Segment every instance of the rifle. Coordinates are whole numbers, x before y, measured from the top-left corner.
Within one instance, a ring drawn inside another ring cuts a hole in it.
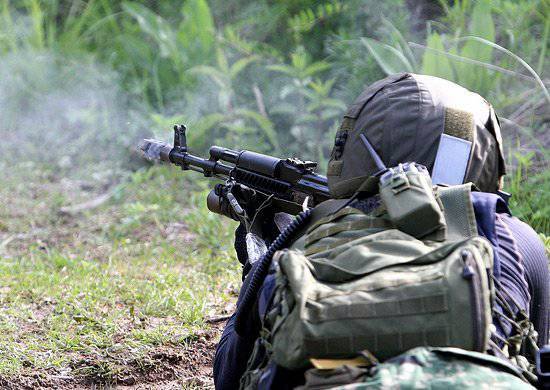
[[[152,139],[144,139],[139,146],[145,157],[150,160],[168,162],[178,166],[183,170],[193,170],[201,173],[206,177],[214,177],[224,180],[224,184],[217,184],[207,197],[207,206],[210,211],[226,216],[240,222],[251,223],[258,212],[267,208],[274,213],[283,212],[295,216],[305,208],[314,206],[330,198],[326,177],[315,173],[317,162],[305,161],[294,158],[279,158],[246,150],[239,151],[217,146],[210,146],[208,160],[189,153],[186,138],[186,127],[182,125],[174,125],[174,145]]]

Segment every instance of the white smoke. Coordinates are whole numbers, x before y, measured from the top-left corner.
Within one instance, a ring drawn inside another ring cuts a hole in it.
[[[135,144],[139,134],[145,126],[144,116],[130,108],[130,102],[119,86],[117,75],[107,67],[97,64],[91,57],[74,59],[58,55],[51,51],[16,51],[0,57],[0,161],[34,161],[50,165],[69,174],[81,172],[83,168],[97,169],[118,167],[128,160],[130,148]]]

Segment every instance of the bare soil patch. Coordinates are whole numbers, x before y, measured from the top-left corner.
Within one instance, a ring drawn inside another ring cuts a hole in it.
[[[8,390],[55,389],[109,389],[113,388],[122,389],[150,389],[213,388],[212,366],[216,345],[223,328],[224,322],[211,325],[207,330],[195,333],[192,340],[185,346],[167,345],[159,346],[150,350],[146,355],[139,359],[132,359],[125,361],[122,367],[115,376],[107,380],[99,375],[101,366],[106,363],[103,359],[89,355],[75,355],[71,373],[52,370],[47,371],[28,369],[13,377],[0,377],[0,388]],[[123,357],[111,356],[112,360],[123,359]],[[94,372],[88,376],[86,372]]]

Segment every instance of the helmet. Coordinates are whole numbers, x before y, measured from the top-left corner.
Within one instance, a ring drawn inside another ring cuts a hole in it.
[[[343,198],[351,196],[365,180],[379,170],[375,160],[365,147],[364,138],[368,140],[385,165],[391,167],[401,163],[413,161],[426,166],[433,177],[436,170],[455,177],[461,182],[473,182],[481,191],[496,192],[499,188],[500,177],[505,174],[505,168],[499,122],[490,104],[480,96],[452,82],[437,77],[407,73],[402,73],[387,77],[367,87],[350,107],[335,137],[335,142],[328,165],[327,173],[329,189],[332,197]],[[452,145],[454,141],[467,146],[462,148],[464,157],[462,167],[454,162],[457,157]],[[435,184],[459,184],[440,182],[434,180]],[[444,141],[451,140],[448,148]],[[462,172],[449,172],[458,170]]]

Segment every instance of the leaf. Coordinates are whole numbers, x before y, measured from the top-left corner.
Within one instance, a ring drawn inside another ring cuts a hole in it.
[[[96,18],[99,12],[96,6],[96,1],[90,1],[86,3],[85,8],[76,15],[68,15],[67,20],[63,27],[63,34],[58,39],[63,42],[62,46],[74,44],[77,44],[79,40],[78,38],[87,34],[87,31],[82,31],[87,22],[93,20],[91,19]],[[99,23],[101,24],[102,20],[101,20],[93,24]],[[102,19],[108,20],[109,16]],[[121,31],[114,30],[118,33]]]
[[[335,77],[324,82],[318,80],[314,82],[309,83],[309,87],[316,93],[321,97],[325,97],[328,96],[336,80]]]
[[[5,47],[10,50],[16,52],[18,49],[16,29],[15,30],[13,19],[10,10],[8,1],[3,2],[2,13],[2,19],[1,21],[3,26],[2,33],[0,36],[0,43],[6,42]]]
[[[423,55],[422,60],[422,65],[421,70],[423,74],[441,77],[446,79],[453,80],[455,79],[452,65],[449,60],[444,54],[440,54],[439,52],[443,53],[446,51],[442,41],[441,37],[438,33],[434,32],[427,38],[427,48],[432,50],[426,50]]]
[[[186,0],[182,8],[182,13],[185,19],[180,25],[178,31],[178,37],[180,44],[189,51],[191,60],[196,64],[207,62],[213,52],[215,44],[215,26],[213,17],[211,13],[210,8],[206,0]]]
[[[253,52],[256,48],[255,41],[250,41],[245,39],[240,36],[239,31],[236,27],[231,25],[224,26],[224,31],[223,36],[225,41],[226,41],[232,46],[236,48],[241,52],[245,53],[249,53]]]
[[[319,61],[311,64],[307,66],[304,70],[303,75],[302,77],[306,77],[315,75],[316,74],[324,71],[331,68],[331,64],[328,63],[323,61]]]
[[[341,111],[345,110],[348,106],[341,100],[333,98],[326,98],[324,99],[323,100],[323,105],[326,107],[330,107],[335,108]]]
[[[154,39],[159,46],[161,57],[179,57],[175,36],[167,21],[144,6],[136,3],[124,2],[122,6],[124,10],[134,18],[138,23],[142,31]]]
[[[533,78],[539,86],[550,104],[550,94],[544,83],[540,77],[534,69],[524,60],[519,56],[507,49],[495,43],[485,39],[478,37],[471,36],[467,36],[460,39],[467,40],[472,40],[491,47],[492,48],[502,52],[510,56],[520,63],[533,77]]]
[[[492,14],[492,6],[490,0],[478,0],[475,5],[472,13],[471,20],[471,25],[470,30],[471,34],[491,41],[495,41],[495,28],[493,19]]]
[[[548,46],[548,42],[550,34],[550,18],[547,18],[545,22],[545,26],[543,36],[541,40],[541,46],[542,48],[540,53],[539,58],[537,69],[538,73],[542,74],[544,68],[544,64],[546,57],[546,51]]]
[[[44,49],[44,27],[43,29],[44,21],[44,15],[41,6],[37,0],[31,0],[28,6],[30,13],[33,29],[32,39],[28,40],[32,43],[35,48],[40,49]]]
[[[388,45],[369,38],[361,38],[361,43],[364,45],[380,67],[387,75],[398,73],[404,71],[414,72],[414,70],[412,65],[400,51]]]
[[[476,36],[491,41],[495,41],[495,27],[491,11],[492,7],[490,0],[480,0],[476,2],[472,12],[469,29],[470,35]],[[456,68],[459,70],[458,77],[458,82],[483,94],[487,93],[491,88],[494,82],[487,71],[483,69],[477,69],[473,66],[468,64],[461,64]],[[475,41],[469,41],[465,43],[460,52],[461,56],[479,61],[491,63],[492,59],[492,48]]]
[[[298,47],[291,55],[291,63],[292,67],[300,71],[304,71],[306,68],[309,61],[309,59],[307,53],[303,47]]]
[[[269,119],[258,113],[254,111],[246,109],[236,109],[236,114],[242,117],[251,119],[259,125],[268,140],[273,147],[275,152],[279,152],[280,148],[276,133],[273,127],[273,123]]]
[[[279,65],[268,65],[266,69],[270,70],[285,74],[289,76],[295,76],[295,72],[293,67],[287,65],[281,64],[277,64]]]
[[[212,137],[214,132],[212,131],[214,127],[219,125],[228,119],[227,115],[220,113],[213,113],[202,117],[189,128],[193,130],[188,132],[188,144],[199,150],[202,150],[207,148],[213,137]]]
[[[382,18],[382,22],[389,28],[392,34],[397,42],[399,46],[400,52],[405,56],[407,60],[411,65],[412,69],[417,69],[418,65],[415,57],[411,49],[406,40],[402,34],[389,19]]]
[[[220,88],[225,89],[230,87],[229,82],[226,75],[218,69],[212,66],[206,65],[200,65],[192,68],[189,71],[190,74],[198,75],[202,75],[206,76],[215,82]]]
[[[217,48],[216,46],[216,57],[218,69],[224,74],[229,74],[229,67],[227,59],[225,53],[219,45]]]
[[[252,56],[241,58],[231,65],[230,70],[230,77],[233,79],[245,68],[251,63],[258,60],[259,56],[253,55]]]

